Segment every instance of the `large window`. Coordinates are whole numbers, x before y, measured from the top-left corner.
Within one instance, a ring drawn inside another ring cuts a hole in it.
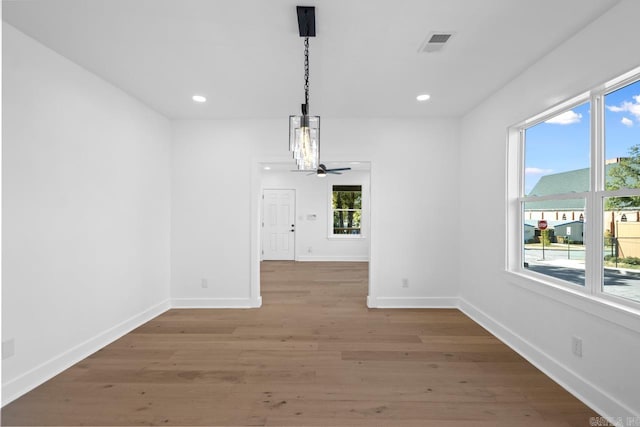
[[[362,185],[332,185],[332,202],[331,206],[332,228],[332,236],[361,236],[362,204]]]
[[[640,80],[609,92],[604,95],[603,138],[605,157],[605,192],[603,192],[603,229],[604,243],[602,247],[603,271],[602,292],[640,302],[640,197],[638,193],[640,186]]]
[[[590,105],[588,101],[568,108],[522,130],[522,142],[524,150],[524,191],[522,199],[524,236],[523,242],[524,268],[580,286],[585,285],[585,243],[583,238],[585,218],[585,198],[590,189],[590,127],[589,123]]]
[[[509,245],[508,266],[510,270],[544,282],[568,287],[581,292],[633,305],[640,303],[640,73],[604,85],[524,122],[510,130],[509,215],[508,239]]]

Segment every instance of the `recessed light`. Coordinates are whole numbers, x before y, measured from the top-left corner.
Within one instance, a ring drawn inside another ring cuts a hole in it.
[[[428,94],[421,94],[416,97],[416,98],[418,101],[423,102],[429,100],[431,96]]]
[[[271,167],[269,166],[264,166],[264,170],[271,170]]]
[[[206,97],[205,97],[201,95],[194,95],[193,94],[192,99],[194,102],[202,103],[206,102]]]

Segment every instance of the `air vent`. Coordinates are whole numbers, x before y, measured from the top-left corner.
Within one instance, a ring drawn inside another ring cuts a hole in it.
[[[443,49],[446,44],[447,44],[454,33],[449,31],[441,31],[437,32],[433,32],[429,33],[424,42],[420,45],[419,52],[424,52],[428,53],[437,52]]]
[[[446,43],[449,39],[451,36],[451,34],[433,34],[429,40],[429,43]]]

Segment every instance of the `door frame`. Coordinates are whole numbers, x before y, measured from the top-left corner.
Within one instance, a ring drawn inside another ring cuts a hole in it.
[[[260,290],[260,265],[262,261],[261,253],[262,249],[261,211],[262,205],[262,178],[264,167],[271,164],[293,164],[291,157],[281,158],[252,158],[250,165],[251,174],[250,209],[250,293],[249,298],[251,303],[250,307],[259,307],[263,304]],[[374,267],[375,255],[373,249],[373,242],[375,231],[372,224],[374,214],[373,210],[374,202],[373,188],[374,174],[374,161],[366,160],[369,165],[369,219],[370,223],[369,230],[369,263],[368,294],[365,302],[369,308],[376,308],[376,280]]]

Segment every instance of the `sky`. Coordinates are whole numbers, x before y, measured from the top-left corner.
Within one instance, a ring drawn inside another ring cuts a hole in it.
[[[526,130],[525,145],[525,194],[529,193],[541,176],[589,167],[590,163],[590,103],[587,102]],[[605,159],[627,156],[629,147],[640,143],[640,80],[605,96]]]

